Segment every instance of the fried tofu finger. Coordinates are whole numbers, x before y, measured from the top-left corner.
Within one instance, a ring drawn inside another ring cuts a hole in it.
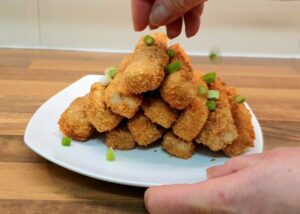
[[[177,115],[177,111],[171,108],[160,96],[156,95],[157,96],[151,97],[147,100],[146,99],[142,105],[142,106],[144,113],[152,122],[162,126],[162,127],[166,128],[170,128],[172,124],[176,121]]]
[[[107,106],[111,109],[111,111],[124,117],[129,118],[133,117],[136,112],[138,111],[139,107],[142,103],[142,96],[140,95],[135,95],[130,93],[127,88],[124,79],[124,70],[126,69],[128,62],[130,59],[130,57],[126,57],[123,61],[119,67],[117,75],[114,78],[105,90],[104,95],[105,102]]]
[[[127,126],[134,138],[138,145],[142,146],[146,146],[154,142],[160,138],[162,137],[162,130],[158,128],[155,124],[151,122],[149,118],[146,117],[143,113],[139,112],[134,116],[134,117],[129,120],[128,121]]]
[[[229,89],[228,89],[231,107],[231,111],[233,116],[234,122],[237,128],[238,135],[237,139],[233,141],[233,143],[227,146],[223,149],[223,151],[227,156],[231,157],[239,155],[245,152],[249,148],[254,146],[255,134],[253,126],[251,120],[251,116],[250,112],[246,107],[244,103],[238,103],[234,101],[234,96],[235,98],[236,94],[235,90]]]
[[[126,126],[122,126],[114,129],[109,132],[106,133],[106,143],[107,147],[110,147],[114,149],[123,150],[128,150],[133,149],[136,145],[136,144],[133,137],[130,132]]]
[[[122,120],[122,116],[115,114],[108,108],[107,107],[104,100],[104,87],[99,83],[95,83],[91,86],[91,90],[89,94],[87,104],[85,108],[87,115],[87,117],[91,124],[96,128],[98,132],[102,132],[109,131],[116,127],[120,122]]]
[[[151,35],[155,41],[153,45],[147,46],[144,42],[144,36],[137,45],[134,52],[133,52],[129,63],[125,70],[124,75],[125,82],[128,89],[131,93],[138,94],[149,91],[153,90],[159,87],[163,79],[165,74],[164,70],[168,63],[169,58],[166,51],[167,45],[167,36],[163,33],[156,33]]]
[[[160,88],[160,93],[162,97],[171,107],[176,109],[181,110],[185,108],[192,102],[196,95],[193,89],[192,76],[192,71],[191,62],[189,58],[179,44],[176,44],[171,47],[175,52],[175,56],[171,59],[171,63],[175,61],[181,61],[182,67],[180,70],[166,76]]]
[[[208,109],[206,105],[207,100],[206,95],[198,95],[194,100],[181,114],[173,126],[173,130],[174,134],[187,141],[191,141],[195,138],[196,138],[199,133],[202,129],[207,120],[209,113]],[[207,88],[207,84],[202,80],[200,72],[193,72],[193,80],[195,93],[197,93],[198,87],[203,86],[206,90]]]
[[[190,141],[185,141],[179,138],[174,134],[170,131],[168,133],[164,135],[162,143],[162,148],[168,152],[170,154],[175,156],[179,158],[186,159],[191,158],[194,152],[195,152],[195,148],[194,144]]]
[[[223,149],[234,141],[238,136],[237,130],[234,123],[228,98],[225,87],[224,87],[222,81],[217,80],[211,84],[210,89],[219,90],[220,94],[219,100],[217,101],[217,105],[216,110],[212,111],[209,116],[208,120],[205,125],[203,129],[200,133],[195,140],[197,143],[205,145],[209,147],[213,151],[218,151]]]
[[[63,134],[77,141],[82,141],[82,142],[86,141],[90,138],[94,131],[94,128],[90,122],[88,121],[86,113],[84,107],[87,101],[87,96],[82,97],[76,98],[62,114],[60,118],[58,123],[60,129]]]

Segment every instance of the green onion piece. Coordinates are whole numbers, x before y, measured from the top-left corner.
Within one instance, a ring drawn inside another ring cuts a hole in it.
[[[113,66],[110,67],[105,70],[105,74],[111,79],[113,79],[117,73],[117,68]]]
[[[171,58],[175,56],[175,51],[171,48],[170,47],[167,51],[167,53],[170,59]]]
[[[155,40],[152,36],[148,35],[147,34],[144,38],[144,43],[148,46],[152,46],[154,44]]]
[[[211,50],[209,54],[209,58],[210,62],[215,64],[221,61],[221,59],[220,50],[219,50],[216,48],[215,48]]]
[[[212,51],[209,55],[209,59],[214,62],[217,58],[218,57],[217,53],[213,52]]]
[[[114,151],[112,148],[108,148],[106,155],[106,160],[109,161],[114,161],[115,160],[115,156]]]
[[[170,63],[167,67],[166,69],[169,74],[173,73],[181,69],[182,67],[182,65],[180,61],[175,61],[171,63]]]
[[[246,101],[245,97],[241,96],[242,95],[238,95],[234,97],[235,102],[240,103],[244,103]]]
[[[198,90],[198,94],[201,95],[203,95],[207,93],[207,89],[203,86],[199,86]]]
[[[204,75],[203,75],[202,79],[208,84],[209,84],[215,81],[217,77],[216,72],[210,72],[208,73]]]
[[[216,101],[207,101],[206,106],[207,104],[208,110],[212,111],[216,109]]]
[[[64,146],[70,146],[71,145],[71,141],[73,141],[68,137],[63,137],[61,141],[61,144]]]
[[[220,94],[218,90],[208,90],[207,97],[209,99],[219,99],[219,96]]]

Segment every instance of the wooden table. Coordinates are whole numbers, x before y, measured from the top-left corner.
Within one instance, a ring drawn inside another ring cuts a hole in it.
[[[37,155],[25,146],[23,142],[24,131],[28,122],[32,115],[42,103],[74,81],[88,74],[100,74],[107,67],[118,63],[124,55],[117,54],[80,52],[0,49],[0,213],[70,213],[98,212],[103,213],[146,213],[143,202],[144,188],[137,188],[108,183],[89,178],[67,170],[49,162]],[[246,96],[250,105],[257,116],[263,129],[266,150],[281,146],[300,146],[300,60],[284,59],[227,58],[223,58],[222,63],[217,65],[210,64],[207,58],[192,57],[195,68],[204,71],[216,70],[219,74],[228,84],[240,88],[240,93]]]

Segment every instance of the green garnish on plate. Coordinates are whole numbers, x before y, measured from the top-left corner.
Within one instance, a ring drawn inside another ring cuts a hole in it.
[[[64,146],[70,146],[71,144],[72,139],[68,137],[62,137],[61,144]]]

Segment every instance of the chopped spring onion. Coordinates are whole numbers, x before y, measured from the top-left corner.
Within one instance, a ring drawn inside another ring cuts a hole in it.
[[[171,48],[170,47],[167,51],[167,53],[170,59],[171,58],[175,56],[175,51]]]
[[[100,84],[104,86],[110,85],[108,84],[110,83],[112,79],[108,76],[106,75],[104,75],[100,77],[99,80]]]
[[[106,75],[110,78],[112,79],[116,76],[117,72],[117,71],[116,67],[112,66],[108,68],[105,70],[105,75]]]
[[[208,110],[212,111],[216,109],[216,101],[207,101],[206,106],[207,104]]]
[[[216,72],[210,72],[204,75],[202,76],[204,77],[202,77],[205,82],[209,84],[215,81],[217,77]]]
[[[219,99],[219,96],[220,94],[218,90],[208,90],[207,97],[209,99]]]
[[[148,46],[152,46],[154,44],[155,40],[152,36],[148,35],[147,34],[144,38],[144,43]]]
[[[199,86],[198,90],[198,94],[201,95],[203,95],[207,93],[207,89],[203,86]]]
[[[181,69],[182,67],[182,65],[180,61],[175,61],[171,63],[170,63],[167,67],[166,69],[169,74],[173,73]]]
[[[215,48],[211,50],[209,54],[209,59],[211,62],[216,64],[217,63],[221,61],[221,57],[220,50],[216,48]]]
[[[114,161],[115,159],[115,154],[113,149],[112,148],[108,148],[106,155],[106,160],[109,161]]]
[[[240,103],[244,103],[246,101],[245,97],[241,96],[242,95],[238,95],[234,97],[235,102]]]
[[[71,141],[73,141],[68,137],[63,137],[61,141],[61,144],[64,146],[70,146],[71,145]]]

